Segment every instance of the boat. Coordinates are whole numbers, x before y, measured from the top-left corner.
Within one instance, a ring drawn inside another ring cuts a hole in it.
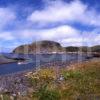
[[[28,60],[22,61],[18,61],[17,64],[20,65],[25,64],[32,63],[32,60],[30,59]]]

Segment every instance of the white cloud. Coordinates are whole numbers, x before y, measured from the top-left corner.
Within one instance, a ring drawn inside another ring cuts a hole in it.
[[[44,9],[42,10],[33,11],[33,13],[29,16],[28,16],[27,20],[32,22],[35,23],[39,23],[41,25],[45,25],[49,23],[61,22],[65,22],[70,23],[79,22],[85,24],[91,25],[100,26],[100,23],[98,22],[100,19],[100,14],[95,11],[95,9],[88,9],[88,6],[84,4],[79,0],[75,0],[70,3],[66,3],[60,0],[60,1],[57,0],[51,3],[46,5]]]
[[[75,46],[86,45],[90,46],[93,45],[100,44],[99,39],[100,41],[100,34],[99,36],[98,31],[95,30],[91,31],[87,32],[89,31],[82,32],[72,27],[67,25],[62,25],[64,26],[55,27],[57,28],[47,29],[42,29],[38,30],[38,29],[31,30],[29,29],[12,31],[12,33],[16,33],[13,36],[16,41],[16,42],[21,40],[22,41],[26,41],[26,43],[28,43],[30,39],[30,41],[46,40],[50,40],[57,41],[63,45],[64,46],[71,46],[69,45]],[[21,43],[20,41],[19,45]]]
[[[0,37],[1,40],[6,41],[13,41],[14,45],[11,46],[13,46],[20,45],[25,43],[29,43],[29,42],[31,43],[33,41],[48,40],[51,40],[56,41],[60,43],[64,46],[77,46],[88,45],[88,46],[100,44],[100,34],[97,32],[99,32],[98,28],[97,30],[89,31],[82,32],[72,27],[67,25],[62,25],[64,26],[55,27],[57,28],[47,29],[39,29],[41,30],[36,29],[32,30],[33,29],[29,30],[31,29],[20,30],[16,30],[8,32],[1,32]]]
[[[12,34],[11,32],[1,32],[0,35],[0,40],[6,41],[9,40],[14,40],[15,38]]]
[[[47,29],[43,29],[37,30],[39,29],[30,30],[26,29],[28,30],[16,31],[15,34],[16,32],[16,37],[27,39],[28,39],[31,38],[29,39],[34,38],[34,41],[36,39],[37,40],[57,40],[65,38],[75,37],[79,35],[78,34],[81,32],[77,30],[72,27],[67,25],[62,25],[64,26],[55,27],[57,28]]]
[[[98,30],[99,29],[95,29],[91,31],[85,31],[78,33],[79,34],[75,37],[71,37],[66,39],[63,39],[59,42],[63,44],[63,46],[68,46],[66,45],[71,46],[80,46],[84,45],[87,46],[100,45],[100,32],[99,34],[100,30],[100,29]]]
[[[100,23],[99,22],[100,18],[100,14],[97,13],[95,9],[88,9],[88,5],[84,4],[78,0],[75,0],[69,3],[65,3],[60,0],[56,0],[51,3],[50,2],[46,3],[46,6],[41,10],[33,11],[33,13],[32,14],[28,16],[27,20],[19,20],[16,17],[16,13],[18,12],[15,12],[8,8],[0,8],[0,40],[4,41],[2,42],[6,41],[6,42],[10,40],[10,41],[14,42],[12,46],[14,47],[21,44],[31,42],[29,41],[46,40],[50,40],[57,41],[63,45],[64,46],[68,46],[73,45],[71,46],[89,45],[93,45],[100,44],[100,36],[98,30],[88,31],[82,32],[79,30],[69,25],[63,25],[63,23],[72,23],[79,22],[82,24],[84,24],[98,26],[100,27]],[[8,29],[9,28],[8,24],[11,23],[13,24],[14,21],[15,27],[14,25],[15,30],[12,30],[8,31],[2,29],[7,25]],[[43,28],[42,26],[50,26],[48,25],[53,23],[54,24],[60,25],[59,26],[48,28]],[[36,29],[35,26],[41,26],[41,28],[42,29]],[[33,27],[34,29],[31,28]],[[17,20],[15,20],[16,18]]]
[[[0,8],[0,29],[1,29],[6,25],[10,23],[12,22],[10,21],[12,21],[16,18],[15,14],[11,9],[7,8]]]

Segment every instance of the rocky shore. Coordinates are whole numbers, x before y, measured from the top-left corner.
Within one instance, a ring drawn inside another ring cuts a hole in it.
[[[44,65],[42,65],[36,68],[37,69],[22,71],[23,72],[12,73],[14,74],[4,75],[0,76],[0,94],[4,94],[17,95],[26,95],[31,90],[31,86],[29,82],[29,80],[26,75],[26,73],[32,73],[36,71],[40,68],[44,68],[53,67],[60,69],[61,68],[66,68],[64,67],[68,68],[76,63],[76,64],[79,63],[89,62],[89,60],[85,60],[84,62],[79,62],[73,61],[67,62],[55,61],[57,62],[48,63]]]
[[[69,67],[70,65],[76,63],[71,61],[72,62],[65,62],[55,61],[57,62],[48,63],[44,65],[42,65],[38,67],[37,68],[32,70],[28,70],[24,71],[11,74],[5,75],[0,76],[0,93],[5,93],[14,94],[18,94],[19,93],[23,95],[28,92],[30,85],[28,81],[28,78],[24,75],[29,72],[34,72],[40,68],[54,67],[59,69],[60,68],[67,67],[65,66]]]
[[[25,93],[27,90],[29,86],[28,87],[28,82],[26,77],[25,77],[23,73],[18,74],[5,76],[1,76],[0,79],[0,93],[14,94],[17,94],[18,92],[21,93]]]

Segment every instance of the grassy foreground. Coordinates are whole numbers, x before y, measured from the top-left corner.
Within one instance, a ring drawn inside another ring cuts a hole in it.
[[[28,96],[20,97],[22,96],[17,97],[18,99],[19,100],[100,100],[100,60],[95,60],[97,61],[90,61],[85,63],[72,65],[71,66],[68,70],[68,68],[64,68],[60,69],[49,67],[51,68],[45,68],[41,69],[34,73],[32,72],[27,73],[25,76],[27,76],[32,87],[27,95]]]
[[[100,98],[100,61],[91,61],[83,64],[79,64],[73,65],[69,68],[71,69],[62,68],[64,69],[57,70],[57,68],[47,68],[41,69],[35,73],[28,73],[27,75],[29,78],[31,85],[32,83],[33,89],[33,93],[31,95],[32,100],[99,100]]]

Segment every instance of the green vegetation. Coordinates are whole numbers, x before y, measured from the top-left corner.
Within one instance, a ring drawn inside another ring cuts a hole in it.
[[[91,47],[92,52],[96,52],[100,53],[100,45],[96,45],[96,46]]]
[[[60,69],[59,74],[58,74],[56,70],[52,68],[40,69],[35,75],[34,73],[27,76],[31,79],[31,84],[33,84],[34,91],[32,95],[32,98],[36,98],[36,100],[95,100],[96,98],[100,98],[100,94],[99,96],[100,90],[100,62],[98,61],[93,61],[95,62],[91,62],[80,65],[75,65],[74,68],[68,69]]]
[[[66,52],[78,52],[79,50],[79,48],[77,47],[70,46],[65,48]]]
[[[10,96],[6,94],[2,95],[0,95],[0,100],[10,100]]]
[[[49,85],[45,84],[44,85],[40,87],[40,88],[37,92],[33,92],[33,99],[34,97],[40,100],[60,100],[60,94],[57,90],[49,89],[48,90],[48,86]]]
[[[84,63],[80,64],[76,64],[72,65],[71,66],[69,69],[67,68],[58,69],[53,67],[39,69],[37,72],[30,72],[25,75],[26,76],[28,77],[30,85],[31,85],[31,89],[26,96],[18,96],[17,99],[20,100],[99,100],[100,98],[100,60],[94,60],[96,61],[91,61]],[[5,98],[7,97],[8,99],[8,96],[5,96]]]
[[[73,46],[67,46],[69,47],[65,47],[66,52],[80,52],[78,51],[83,52],[88,52],[88,50],[92,49],[86,46],[75,47]]]
[[[91,52],[89,51],[94,52],[100,53],[100,45],[95,45],[97,46],[87,47],[89,46],[84,46],[78,47],[70,46],[65,48],[66,52],[79,52],[77,51],[86,52]]]

